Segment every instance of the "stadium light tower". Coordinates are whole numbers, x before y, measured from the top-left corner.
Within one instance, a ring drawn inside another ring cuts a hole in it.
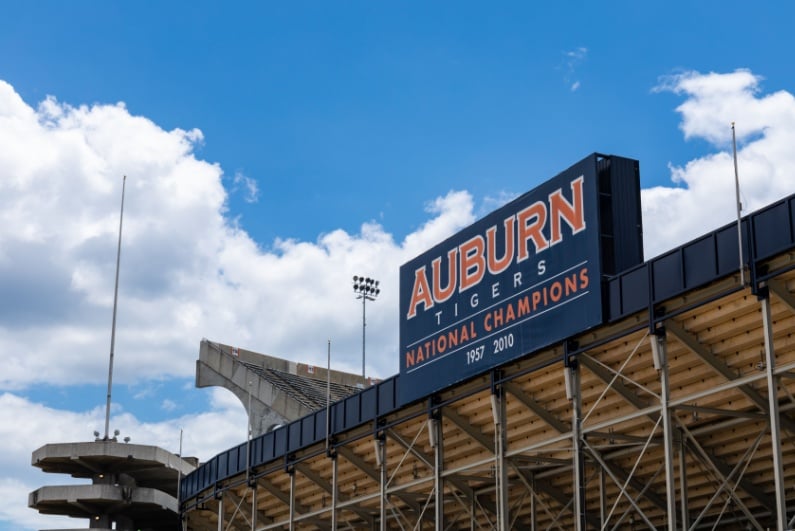
[[[366,301],[375,301],[380,292],[379,281],[369,277],[353,275],[353,289],[355,294],[357,294],[357,299],[362,299],[362,377],[365,378],[365,340],[366,318]]]

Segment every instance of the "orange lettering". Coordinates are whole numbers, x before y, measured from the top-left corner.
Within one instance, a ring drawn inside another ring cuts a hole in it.
[[[514,254],[514,234],[515,216],[504,219],[504,252],[502,258],[497,259],[496,254],[496,226],[491,227],[486,231],[487,243],[487,251],[488,269],[493,274],[498,274],[504,271],[509,267],[513,260]]]
[[[415,270],[415,279],[408,311],[407,318],[408,319],[415,317],[417,312],[417,307],[421,302],[424,306],[426,311],[434,305],[428,284],[425,267]]]
[[[517,262],[523,261],[529,258],[528,240],[532,240],[535,248],[536,253],[544,250],[549,247],[549,243],[543,234],[542,230],[546,222],[547,212],[545,204],[539,201],[529,206],[517,213],[518,227],[518,253]]]
[[[485,274],[484,241],[482,236],[477,235],[460,246],[460,291],[464,291],[479,284]]]
[[[584,176],[580,177],[571,182],[570,186],[572,191],[572,202],[570,203],[564,198],[560,188],[549,195],[550,213],[550,239],[551,245],[558,243],[563,239],[561,228],[562,227],[561,220],[565,221],[571,229],[573,235],[585,229],[584,209],[583,202],[583,186]]]
[[[448,280],[446,288],[441,288],[441,262],[442,258],[438,257],[432,261],[432,266],[433,298],[438,303],[444,302],[452,296],[455,291],[457,282],[456,269],[456,263],[457,249],[448,250],[448,261],[447,274]]]

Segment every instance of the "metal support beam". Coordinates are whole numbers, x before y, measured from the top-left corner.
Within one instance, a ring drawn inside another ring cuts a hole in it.
[[[778,378],[774,375],[775,363],[776,359],[774,350],[771,311],[769,296],[766,294],[760,301],[762,310],[763,328],[768,394],[769,422],[771,438],[773,463],[773,471],[775,483],[776,507],[775,511],[778,531],[783,531],[787,523],[786,501],[781,448],[781,418],[779,413],[778,390]]]
[[[572,412],[572,450],[574,505],[574,530],[579,531],[586,530],[585,511],[585,491],[584,466],[582,446],[582,410],[579,365],[576,361],[570,361],[569,366],[563,369],[569,373],[570,396]]]
[[[218,528],[217,526],[218,531],[224,531],[224,516],[223,497],[223,493],[218,501]]]
[[[555,429],[560,433],[565,433],[570,431],[570,426],[566,423],[560,420],[549,412],[545,407],[523,392],[520,386],[512,382],[502,383],[502,387],[540,418]]]
[[[714,355],[709,349],[701,344],[695,336],[686,330],[677,322],[672,319],[665,322],[665,325],[668,332],[672,333],[680,342],[692,352],[698,356],[716,371],[730,381],[738,380],[738,376],[721,360]],[[768,401],[757,392],[751,384],[740,384],[738,387],[753,403],[763,411],[769,413],[769,406]],[[795,421],[787,417],[779,418],[780,424],[791,433],[795,435]]]
[[[332,461],[332,480],[331,484],[332,488],[331,497],[331,531],[337,531],[337,519],[338,487],[338,465],[336,453],[332,453],[330,457]]]
[[[595,361],[587,354],[580,353],[577,358],[578,363],[580,363],[605,383],[610,383],[614,377],[610,373]],[[629,403],[639,410],[646,408],[649,404],[640,398],[626,385],[621,381],[616,381],[611,388]]]
[[[688,500],[687,469],[686,448],[685,436],[680,429],[679,434],[680,438],[679,451],[680,486],[680,505],[682,525],[682,529],[689,529],[690,523]]]
[[[289,507],[289,531],[294,531],[295,502],[295,473],[293,469],[289,469],[290,484]]]
[[[251,516],[251,531],[255,531],[257,526],[259,512],[257,506],[257,489],[255,484],[250,490],[251,495],[252,499]]]
[[[435,503],[435,531],[443,531],[445,526],[444,517],[444,489],[443,472],[444,468],[443,451],[443,439],[442,424],[438,416],[429,419],[429,432],[431,444],[434,451],[434,481]]]
[[[495,481],[497,505],[497,531],[508,531],[510,525],[508,503],[508,495],[507,472],[505,457],[507,443],[505,426],[506,420],[505,393],[501,388],[495,387],[491,395],[492,405],[492,411],[495,427],[494,443],[495,453]]]
[[[650,336],[655,359],[655,364],[658,368],[661,384],[661,411],[663,430],[666,484],[666,497],[667,527],[669,531],[676,531],[676,509],[673,440],[673,429],[671,419],[671,412],[669,407],[670,395],[669,369],[668,364],[666,339],[664,330],[658,330],[655,334]]]
[[[366,461],[353,452],[351,449],[344,446],[340,446],[336,448],[339,455],[341,455],[352,464],[363,472],[375,482],[380,482],[381,480],[380,473],[375,472],[374,467]],[[411,498],[400,493],[396,493],[393,495],[397,497],[417,514],[421,514],[422,510],[419,504]]]
[[[387,495],[387,485],[388,481],[387,474],[386,451],[385,436],[382,433],[376,440],[377,459],[380,471],[380,506],[379,525],[380,531],[386,531],[386,517]]]

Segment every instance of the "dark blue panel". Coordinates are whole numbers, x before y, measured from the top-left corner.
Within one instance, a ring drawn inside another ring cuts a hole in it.
[[[324,409],[319,411],[313,416],[315,424],[315,428],[316,440],[325,439],[327,429],[331,427],[326,425],[326,410]]]
[[[377,415],[382,416],[392,411],[396,407],[395,398],[395,390],[397,379],[400,377],[393,377],[378,384],[379,389],[378,394],[378,408]]]
[[[621,304],[621,277],[613,277],[607,281],[607,295],[609,303],[608,314],[608,320],[611,321],[623,316]]]
[[[263,460],[262,456],[263,438],[264,437],[260,436],[255,438],[251,442],[251,466],[257,466],[262,464]]]
[[[238,454],[238,461],[237,466],[238,464],[237,471],[243,471],[246,469],[247,459],[248,452],[250,451],[249,444],[245,442],[240,448]]]
[[[311,414],[301,419],[301,437],[303,442],[310,444],[317,440],[315,432],[315,414]]]
[[[595,153],[401,266],[399,299],[400,317],[400,372],[402,385],[397,389],[399,403],[404,405],[458,382],[538,350],[602,323],[601,244],[596,157]]]
[[[361,399],[361,420],[365,422],[370,421],[375,419],[377,414],[377,399],[378,389],[376,386],[372,386],[360,393]]]
[[[334,429],[334,433],[341,432],[345,430],[345,404],[347,403],[343,400],[332,405],[332,418]]]
[[[648,295],[649,293],[647,264],[635,269],[631,270],[622,275],[622,284],[621,288],[622,300],[622,314],[627,315],[648,307]]]
[[[682,292],[684,288],[684,280],[682,276],[682,265],[681,250],[678,249],[670,253],[660,256],[652,261],[653,289],[654,302],[657,302],[676,295]]]
[[[360,422],[360,394],[355,394],[345,399],[345,423],[348,428],[358,425]]]
[[[218,479],[225,478],[228,474],[228,453],[223,453],[218,456],[217,461],[217,475]]]
[[[227,475],[232,475],[238,471],[238,466],[240,455],[240,447],[230,449],[227,453]]]
[[[708,236],[692,242],[683,248],[683,252],[686,288],[690,289],[699,286],[714,279],[717,272],[717,261],[715,245],[715,241],[711,234]]]
[[[271,460],[277,455],[275,451],[275,435],[272,431],[262,436],[262,461],[266,462]]]
[[[289,430],[288,441],[288,447],[291,452],[301,448],[303,442],[302,435],[302,420],[298,420],[293,422],[288,425]]]
[[[286,425],[276,429],[272,432],[274,436],[274,452],[276,457],[284,455],[287,451],[288,431]]]
[[[717,231],[715,235],[717,246],[718,270],[718,275],[723,276],[739,271],[738,235],[736,225],[732,225],[723,228]],[[747,261],[749,255],[745,254],[745,260]]]
[[[792,240],[790,231],[791,223],[788,203],[782,202],[757,213],[754,217],[753,225],[756,248],[756,259],[762,259],[767,258],[791,246]]]

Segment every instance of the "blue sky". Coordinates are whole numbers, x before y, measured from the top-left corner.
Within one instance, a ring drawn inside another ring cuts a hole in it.
[[[786,87],[795,75],[781,56],[792,49],[790,6],[785,1],[751,9],[743,2],[688,2],[682,3],[594,2],[516,3],[491,6],[473,2],[423,3],[322,2],[229,4],[218,2],[51,2],[34,5],[15,1],[0,24],[3,75],[29,103],[51,95],[71,104],[125,102],[130,112],[149,117],[165,129],[198,127],[206,139],[197,152],[203,159],[221,164],[228,179],[239,173],[257,181],[260,193],[257,204],[247,204],[243,194],[233,194],[229,206],[244,228],[264,246],[277,237],[312,239],[332,225],[354,231],[364,219],[383,220],[398,237],[407,234],[424,220],[423,203],[452,189],[467,189],[480,198],[501,189],[518,192],[593,150],[640,158],[645,185],[668,180],[667,162],[683,163],[705,146],[683,141],[676,128],[675,97],[651,92],[661,76],[684,70],[727,72],[742,66],[764,76],[767,86]],[[297,208],[312,214],[296,216]]]
[[[795,137],[793,4],[786,2],[610,2],[505,3],[247,2],[11,2],[3,4],[0,20],[0,298],[0,347],[6,360],[0,386],[0,497],[13,503],[0,511],[0,529],[34,529],[59,525],[26,507],[27,492],[54,481],[27,465],[31,452],[46,442],[84,440],[103,423],[121,174],[128,174],[112,424],[137,441],[175,449],[181,427],[186,431],[186,452],[207,458],[245,438],[245,418],[238,402],[225,391],[193,389],[194,362],[203,337],[298,361],[325,364],[326,340],[332,339],[335,368],[359,372],[362,316],[349,284],[353,273],[381,278],[383,295],[368,308],[368,374],[385,377],[397,372],[397,274],[399,265],[516,195],[528,190],[594,151],[640,159],[647,257],[732,220],[733,194],[729,122],[737,120],[744,205],[748,211],[795,191]]]

